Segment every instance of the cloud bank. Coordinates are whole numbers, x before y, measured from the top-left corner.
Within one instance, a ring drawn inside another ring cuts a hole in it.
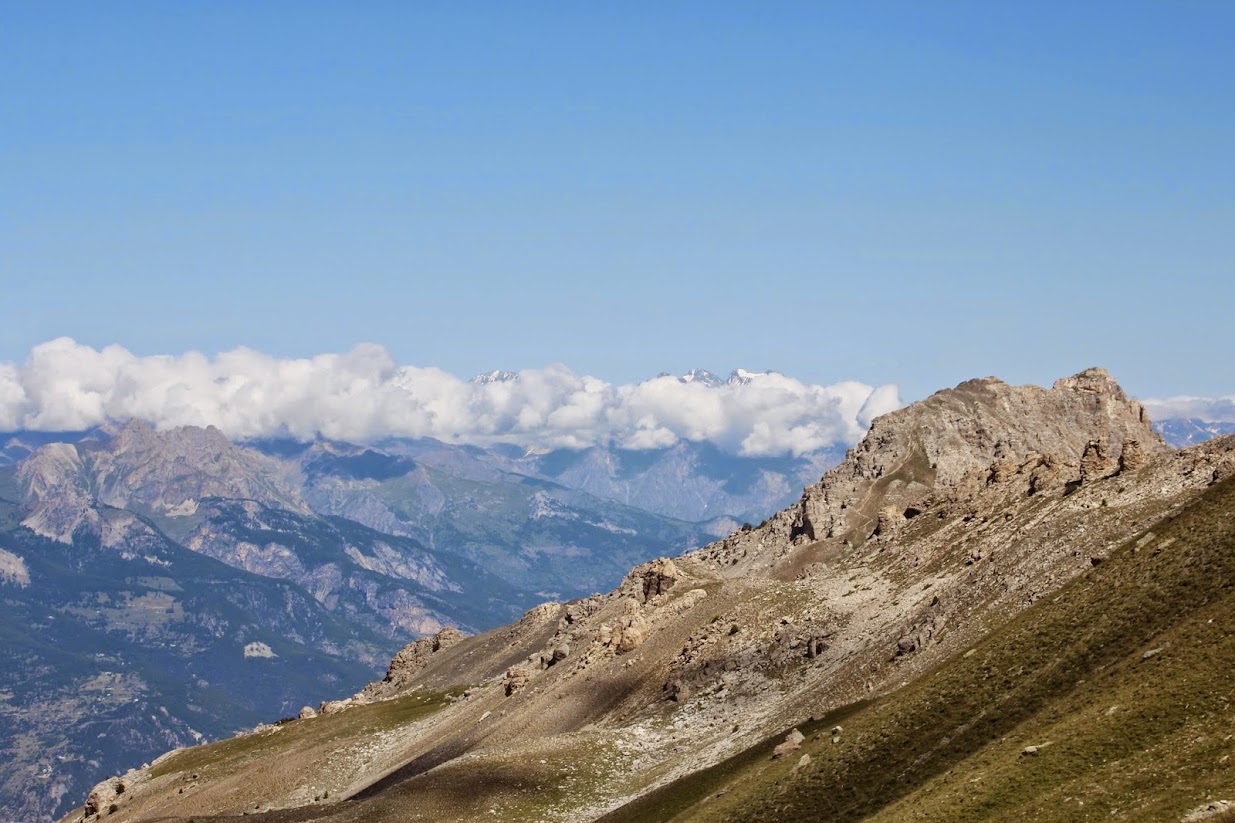
[[[1230,396],[1213,398],[1189,396],[1177,396],[1164,399],[1150,399],[1142,401],[1153,421],[1160,421],[1175,418],[1191,418],[1209,422],[1235,422],[1235,396]]]
[[[709,441],[730,452],[751,455],[799,454],[861,439],[872,418],[901,406],[896,385],[873,387],[855,381],[815,386],[772,372],[714,386],[665,376],[636,384],[613,385],[557,364],[483,382],[465,380],[439,369],[397,365],[382,346],[364,343],[343,354],[324,354],[305,359],[280,359],[244,347],[210,357],[199,353],[139,357],[114,344],[98,350],[63,337],[34,347],[25,363],[0,362],[0,430],[71,431],[136,417],[162,428],[214,425],[232,437],[290,436],[306,440],[316,436],[360,442],[391,436],[432,437],[449,442],[484,445],[502,442],[537,448],[582,447],[614,441],[632,450],[665,447],[682,440]]]

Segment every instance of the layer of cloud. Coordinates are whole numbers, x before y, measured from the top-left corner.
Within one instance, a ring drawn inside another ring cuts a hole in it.
[[[1151,399],[1142,401],[1152,420],[1158,421],[1176,418],[1190,418],[1210,422],[1235,422],[1235,396],[1218,397],[1214,398],[1187,396],[1178,396],[1164,399]]]
[[[137,356],[116,345],[97,350],[63,337],[35,347],[24,364],[0,363],[0,430],[70,431],[138,417],[164,429],[182,425],[215,425],[233,438],[285,435],[307,440],[316,436],[362,442],[389,436],[432,437],[446,441],[481,445],[504,442],[539,448],[580,447],[613,441],[632,449],[666,447],[681,440],[710,441],[731,452],[749,455],[798,454],[859,440],[873,417],[900,407],[897,387],[845,382],[825,386],[808,384],[776,373],[758,375],[748,382],[711,386],[666,376],[631,385],[613,385],[558,365],[521,371],[515,379],[476,384],[438,369],[397,365],[382,346],[365,343],[344,354],[324,354],[305,359],[280,359],[244,347],[210,357],[196,352],[173,356]]]

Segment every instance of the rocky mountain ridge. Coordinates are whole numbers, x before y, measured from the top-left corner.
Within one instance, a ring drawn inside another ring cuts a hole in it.
[[[1171,450],[1149,422],[1143,405],[1129,398],[1104,369],[1094,368],[1056,382],[1050,390],[1034,386],[1013,387],[994,377],[970,381],[875,420],[863,441],[848,453],[844,461],[806,489],[798,505],[780,512],[755,532],[739,532],[733,545],[782,539],[791,545],[836,538],[854,545],[877,533],[885,534],[927,510],[937,499],[963,505],[990,484],[1012,484],[1025,495],[1108,476],[1124,468],[1132,470]]]
[[[326,683],[357,688],[404,643],[454,625],[474,632],[502,623],[545,598],[567,599],[610,588],[629,567],[667,549],[700,546],[741,522],[721,515],[696,524],[639,508],[646,500],[688,512],[761,510],[788,497],[796,477],[817,477],[827,456],[750,460],[687,444],[647,454],[600,447],[583,453],[464,447],[426,440],[364,446],[334,441],[230,443],[217,429],[188,427],[162,431],[132,420],[124,425],[56,436],[25,433],[7,438],[0,467],[0,586],[19,593],[0,600],[0,652],[14,663],[0,688],[0,722],[11,745],[0,747],[0,819],[43,820],[82,790],[89,771],[137,762],[170,745],[227,735],[264,717],[286,715],[316,671],[330,674]],[[111,678],[124,665],[124,687],[95,702],[92,684]],[[92,732],[101,718],[128,731],[105,741]],[[72,651],[64,655],[46,643],[56,633]],[[210,701],[198,700],[198,679],[209,684]],[[102,645],[112,652],[95,659],[87,645]],[[282,626],[286,636],[272,636],[265,626]],[[190,666],[193,676],[168,678]]]
[[[1172,520],[1217,524],[1220,542],[1235,534],[1223,508],[1235,475],[1235,437],[1172,453],[1143,413],[1101,369],[1090,369],[1047,389],[1009,386],[991,378],[966,383],[875,421],[867,438],[792,507],[699,550],[635,567],[610,594],[538,606],[508,627],[472,637],[421,641],[398,655],[383,679],[345,701],[325,701],[319,715],[213,748],[174,753],[128,778],[125,797],[108,812],[98,800],[117,796],[109,781],[73,820],[173,818],[247,811],[267,820],[470,820],[492,814],[506,820],[776,819],[800,797],[836,808],[835,819],[859,819],[859,809],[883,809],[876,798],[843,799],[873,771],[843,778],[870,746],[895,734],[880,725],[897,700],[929,700],[936,673],[967,660],[1004,660],[1000,637],[1025,620],[1057,620],[1061,592],[1079,592],[1099,610],[1111,610],[1105,575],[1155,575],[1144,563],[1181,556],[1170,574],[1187,576],[1210,546],[1202,530],[1172,528]],[[959,694],[991,693],[993,701],[947,730],[922,734],[899,745],[918,766],[953,757],[947,740],[991,746],[1034,718],[998,705],[1028,681],[1010,657],[981,690],[969,682]],[[1148,819],[1113,803],[1079,785],[1094,819]],[[1147,793],[1136,808],[1190,809],[1206,797]],[[1020,655],[1054,654],[1089,637],[1084,631]],[[1054,661],[1042,665],[1093,679],[1090,664]],[[1172,747],[1159,752],[1164,763],[1178,756]],[[811,786],[832,786],[823,802]],[[1215,771],[1204,785],[1226,785]],[[933,713],[924,702],[914,723]]]

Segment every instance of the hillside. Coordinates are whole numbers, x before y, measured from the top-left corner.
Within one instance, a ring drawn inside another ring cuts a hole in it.
[[[1204,802],[1235,791],[1225,763],[1230,742],[1214,731],[1230,700],[1228,630],[1235,437],[1172,453],[1144,413],[1102,370],[1092,369],[1045,388],[1010,386],[992,378],[968,382],[876,420],[866,438],[789,509],[695,552],[638,566],[608,595],[538,606],[513,625],[462,640],[448,633],[407,647],[385,677],[348,700],[323,703],[322,713],[203,748],[181,751],[97,788],[85,809],[65,819],[182,819],[241,814],[273,821],[500,820],[827,819],[1019,819],[1027,810],[1044,819],[1177,819]]]
[[[536,453],[512,447],[481,448],[424,440],[393,439],[369,446],[326,440],[232,442],[215,428],[183,427],[162,431],[136,421],[59,435],[24,431],[4,436],[0,460],[0,649],[10,663],[0,684],[0,820],[53,820],[102,776],[140,763],[171,747],[226,737],[264,720],[292,715],[311,697],[360,689],[404,643],[449,626],[477,632],[506,622],[544,598],[574,598],[612,587],[631,566],[665,551],[701,545],[740,522],[726,515],[693,524],[664,515],[664,511],[744,511],[783,502],[789,488],[835,461],[822,454],[791,458],[732,458],[700,443],[642,453],[617,448]],[[655,511],[627,504],[630,499],[659,508]]]

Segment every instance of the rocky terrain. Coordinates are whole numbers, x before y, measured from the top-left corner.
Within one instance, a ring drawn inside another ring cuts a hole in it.
[[[328,693],[294,720],[211,745],[169,752],[147,767],[101,782],[66,820],[180,820],[245,816],[269,821],[472,820],[922,820],[1216,820],[1233,793],[1230,665],[1235,656],[1235,438],[1226,437],[1174,452],[1105,371],[1093,368],[1044,389],[976,379],[878,419],[865,439],[793,505],[699,550],[638,565],[608,594],[541,604],[508,626],[466,638],[449,630],[405,647],[379,679],[347,698]]]
[[[218,429],[186,427],[163,432],[132,420],[121,426],[60,435],[26,432],[5,436],[0,458],[0,651],[10,663],[0,681],[0,820],[52,820],[103,774],[139,764],[171,746],[224,737],[263,720],[295,714],[310,695],[359,689],[406,642],[454,626],[474,633],[508,621],[543,599],[568,599],[611,588],[630,567],[669,549],[686,550],[736,528],[750,511],[771,511],[834,459],[823,453],[795,458],[729,457],[702,443],[643,453],[613,448],[535,453],[511,447],[475,448],[425,440],[391,440],[377,445],[277,440],[233,444]]]

